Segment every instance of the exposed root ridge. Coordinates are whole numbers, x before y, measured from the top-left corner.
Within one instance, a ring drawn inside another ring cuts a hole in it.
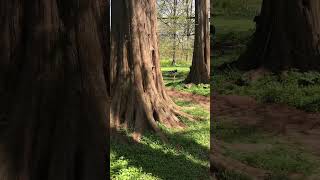
[[[212,169],[217,172],[224,172],[222,171],[234,172],[245,175],[255,180],[262,180],[266,179],[271,176],[269,175],[272,174],[268,171],[252,167],[251,167],[236,160],[226,157],[220,152],[219,148],[217,148],[217,149],[210,153],[210,159],[211,169]]]
[[[158,122],[162,124],[168,128],[175,128],[182,129],[186,127],[185,124],[177,117],[183,117],[189,120],[194,121],[193,116],[183,112],[181,107],[177,106],[165,92],[163,97],[159,96],[155,93],[139,93],[143,95],[136,99],[137,104],[130,102],[125,106],[129,107],[122,113],[119,106],[124,102],[120,102],[124,99],[119,98],[115,99],[118,101],[112,103],[114,108],[111,112],[111,127],[119,131],[122,128],[128,129],[129,128],[133,128],[133,132],[132,137],[135,142],[140,142],[143,131],[149,126],[160,138],[165,144],[169,142],[165,134],[161,129],[158,124]],[[120,120],[125,117],[125,122]],[[120,94],[116,94],[120,97],[123,96]],[[122,117],[121,114],[126,114]],[[136,93],[132,93],[131,96],[133,95]],[[133,97],[126,97],[131,98]]]

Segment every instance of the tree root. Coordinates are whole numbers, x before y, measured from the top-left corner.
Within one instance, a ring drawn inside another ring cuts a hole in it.
[[[266,179],[271,176],[270,175],[271,173],[267,171],[249,166],[242,163],[236,160],[226,157],[221,153],[217,151],[214,151],[214,152],[210,154],[210,161],[212,169],[219,172],[226,171],[231,172],[235,172],[239,174],[242,174],[251,178],[255,180],[261,180]]]

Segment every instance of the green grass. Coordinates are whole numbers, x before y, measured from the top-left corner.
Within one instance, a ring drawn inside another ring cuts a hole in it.
[[[272,179],[277,179],[280,177],[284,178],[291,173],[301,173],[305,175],[309,175],[314,172],[320,165],[320,161],[316,157],[309,153],[302,147],[296,144],[290,144],[284,140],[280,137],[270,135],[262,132],[258,130],[254,127],[242,127],[241,125],[223,121],[219,121],[217,124],[212,125],[215,130],[215,135],[217,139],[222,140],[229,143],[260,144],[266,144],[271,145],[272,149],[259,150],[252,152],[246,152],[235,149],[226,148],[225,155],[232,158],[240,161],[253,167],[261,168],[272,172]],[[228,172],[223,179],[230,179],[229,175],[230,176],[238,176]],[[243,179],[247,178],[240,175]]]
[[[208,169],[209,167],[208,157],[210,132],[209,117],[209,112],[205,111],[200,107],[190,102],[179,101],[178,104],[187,107],[193,107],[193,110],[188,112],[203,120],[196,122],[184,121],[188,127],[186,129],[182,130],[162,128],[169,140],[169,144],[162,143],[159,138],[149,131],[145,133],[140,144],[133,143],[131,144],[125,144],[113,141],[111,143],[111,175],[112,179],[148,179],[178,179],[209,179]]]
[[[218,72],[212,77],[213,87],[215,90],[221,94],[233,94],[250,96],[254,97],[259,101],[265,103],[281,103],[298,108],[306,111],[313,112],[320,112],[320,72],[309,72],[303,73],[295,71],[289,71],[287,77],[284,77],[280,75],[270,75],[260,79],[254,82],[248,82],[243,85],[237,82],[247,81],[245,77],[243,72],[236,70],[230,70],[226,72]]]
[[[252,19],[247,18],[235,17],[217,17],[214,19],[216,30],[216,36],[219,37],[226,35],[231,33],[237,36],[247,36],[252,34],[252,30],[255,28],[255,24]]]
[[[262,0],[221,0],[217,1],[213,1],[213,5],[214,15],[219,16],[239,16],[246,17],[251,16],[249,17],[256,15],[260,10]]]
[[[186,78],[190,70],[191,62],[187,62],[183,61],[184,62],[178,62],[176,66],[172,66],[170,61],[166,60],[162,60],[161,63],[161,69],[165,85],[168,87],[173,88],[177,90],[191,93],[199,95],[208,96],[210,95],[210,85],[208,84],[201,84],[197,85],[193,84],[187,85],[183,82]],[[178,71],[175,77],[175,79],[169,72],[169,71],[177,70]]]

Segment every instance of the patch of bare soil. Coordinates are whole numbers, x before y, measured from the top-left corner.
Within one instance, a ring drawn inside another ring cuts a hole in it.
[[[180,100],[189,101],[199,105],[203,107],[208,110],[210,110],[210,97],[208,97],[200,95],[190,93],[186,92],[178,91],[173,89],[169,89],[168,87],[167,91],[166,91],[171,98]]]
[[[320,113],[308,113],[286,105],[280,104],[261,104],[251,97],[232,95],[225,95],[211,94],[211,115],[213,122],[217,120],[223,120],[227,119],[246,126],[252,126],[260,128],[264,131],[270,132],[280,136],[290,143],[300,144],[307,149],[307,150],[320,157]],[[235,170],[235,172],[241,171],[241,173],[253,178],[254,179],[265,179],[267,172],[261,169],[257,169],[236,161],[223,156],[219,151],[214,151],[217,149],[228,146],[233,149],[237,149],[240,151],[253,151],[265,148],[270,148],[270,145],[236,144],[228,144],[221,142],[212,142],[212,147],[210,158],[212,165],[219,167],[222,169]],[[291,179],[295,179],[295,177],[300,177],[302,176],[294,174]]]

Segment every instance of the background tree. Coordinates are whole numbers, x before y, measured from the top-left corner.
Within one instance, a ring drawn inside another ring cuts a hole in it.
[[[157,0],[158,10],[158,25],[160,34],[159,38],[160,44],[160,52],[162,59],[171,59],[172,65],[174,65],[179,60],[184,59],[187,61],[191,60],[188,55],[192,53],[193,45],[194,27],[194,0]]]
[[[5,99],[6,108],[0,110],[8,124],[8,128],[0,147],[0,179],[11,180],[15,179],[28,180],[74,180],[105,179],[107,174],[106,167],[107,135],[106,137],[108,104],[107,89],[108,85],[105,76],[109,72],[102,67],[108,59],[106,52],[107,42],[105,30],[108,16],[107,8],[109,1],[95,0],[74,0],[70,1],[54,0],[43,0],[31,2],[13,1],[0,1],[0,67],[1,79],[0,83],[1,97]]]
[[[111,128],[120,129],[121,127],[128,128],[134,131],[133,138],[138,141],[144,129],[150,127],[160,136],[165,139],[158,126],[157,122],[160,122],[169,127],[182,127],[183,125],[175,115],[184,115],[166,93],[160,69],[160,64],[158,43],[157,34],[157,23],[156,0],[148,0],[134,1],[121,0],[117,1],[112,1],[111,8],[112,6],[111,45],[111,95],[112,99],[111,110]]]
[[[192,64],[189,75],[188,76],[185,81],[188,83],[200,84],[201,83],[209,83],[210,71],[210,47],[209,24],[209,0],[196,0],[195,2],[195,6],[196,12],[195,10],[196,18],[194,48]]]
[[[269,0],[264,0],[262,6],[260,16],[255,17],[256,25],[256,30],[252,40],[249,44],[246,52],[242,54],[237,65],[242,69],[246,70],[250,69],[265,68],[274,71],[278,71],[287,70],[291,68],[295,68],[303,70],[320,70],[320,21],[320,2],[311,0],[299,0],[291,1],[287,0],[283,1]]]

